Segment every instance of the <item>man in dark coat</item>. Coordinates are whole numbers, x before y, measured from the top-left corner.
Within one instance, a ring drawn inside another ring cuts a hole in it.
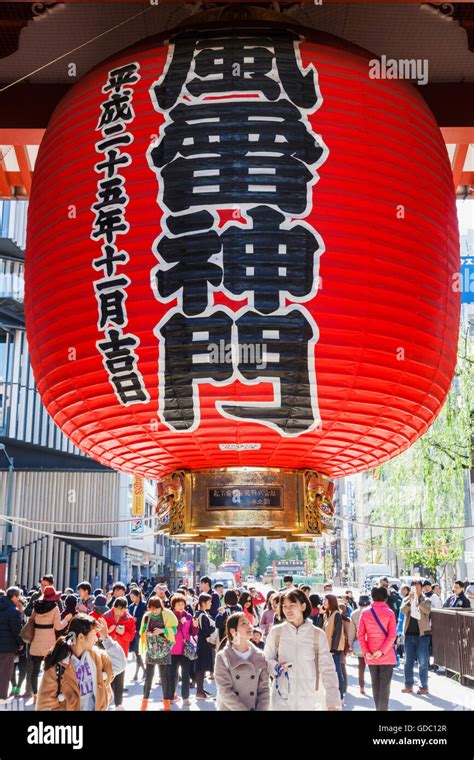
[[[6,595],[0,597],[0,700],[6,700],[8,696],[9,685],[13,670],[15,657],[19,650],[24,646],[22,641],[19,636],[21,628],[21,615],[17,607],[17,603],[21,595],[21,589],[13,586],[7,589]]]
[[[443,606],[445,608],[457,608],[470,609],[471,605],[470,601],[464,592],[465,586],[463,581],[457,580],[454,585],[454,592],[445,602]]]

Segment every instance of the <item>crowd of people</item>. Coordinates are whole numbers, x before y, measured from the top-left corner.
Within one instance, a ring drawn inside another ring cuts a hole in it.
[[[365,671],[368,666],[376,710],[388,711],[392,674],[403,658],[405,693],[413,693],[417,665],[419,684],[417,695],[429,695],[432,608],[471,608],[474,588],[456,580],[452,594],[442,603],[439,586],[427,580],[398,588],[382,577],[369,593],[355,600],[351,589],[337,597],[331,583],[325,583],[321,597],[304,584],[297,588],[291,576],[283,578],[283,587],[263,595],[255,587],[227,589],[203,575],[196,590],[182,585],[172,593],[165,582],[115,583],[108,589],[94,588],[86,581],[61,593],[55,589],[53,575],[43,575],[40,588],[29,593],[15,585],[0,593],[0,702],[22,697],[33,700],[36,710],[108,710],[113,701],[115,710],[124,710],[126,661],[134,659],[133,683],[142,682],[141,710],[146,712],[157,674],[165,712],[178,700],[189,707],[192,689],[197,700],[213,699],[204,687],[205,677],[215,680],[217,710],[341,710],[348,688],[347,657],[357,657],[360,695],[365,695]]]

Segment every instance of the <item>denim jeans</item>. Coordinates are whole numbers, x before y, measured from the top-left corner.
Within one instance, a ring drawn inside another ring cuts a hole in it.
[[[427,635],[423,636],[415,635],[405,635],[405,658],[404,673],[405,687],[412,688],[414,684],[414,667],[415,659],[418,659],[419,677],[421,688],[428,689],[429,650],[431,636]]]
[[[338,652],[332,654],[335,667],[338,678],[338,682],[341,699],[345,698],[344,697],[344,678],[342,668],[341,658],[342,652]]]

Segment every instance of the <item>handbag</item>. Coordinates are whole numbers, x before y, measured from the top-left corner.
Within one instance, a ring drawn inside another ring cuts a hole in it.
[[[370,610],[374,617],[378,625],[386,637],[388,637],[388,632],[381,622],[377,615],[372,607],[370,607]],[[396,659],[396,666],[400,665],[400,660],[395,644],[392,646]]]
[[[184,642],[184,654],[188,659],[192,661],[198,659],[197,648],[197,644],[194,638],[190,638]]]
[[[35,628],[34,611],[31,616],[28,620],[26,624],[22,627],[19,634],[21,639],[26,643],[30,644],[33,640],[35,632]]]
[[[147,622],[146,634],[147,646],[147,652],[146,654],[148,661],[155,663],[159,663],[168,658],[171,652],[171,645],[167,638],[161,634],[156,634],[148,630],[150,621],[150,617]]]

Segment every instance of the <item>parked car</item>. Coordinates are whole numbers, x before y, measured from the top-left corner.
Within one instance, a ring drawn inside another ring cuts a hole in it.
[[[399,589],[402,584],[401,579],[395,577],[389,576],[385,576],[378,574],[371,574],[366,577],[364,584],[364,590],[368,592],[372,589],[372,587],[378,584],[380,577],[387,577],[388,579],[389,586],[396,583]]]

